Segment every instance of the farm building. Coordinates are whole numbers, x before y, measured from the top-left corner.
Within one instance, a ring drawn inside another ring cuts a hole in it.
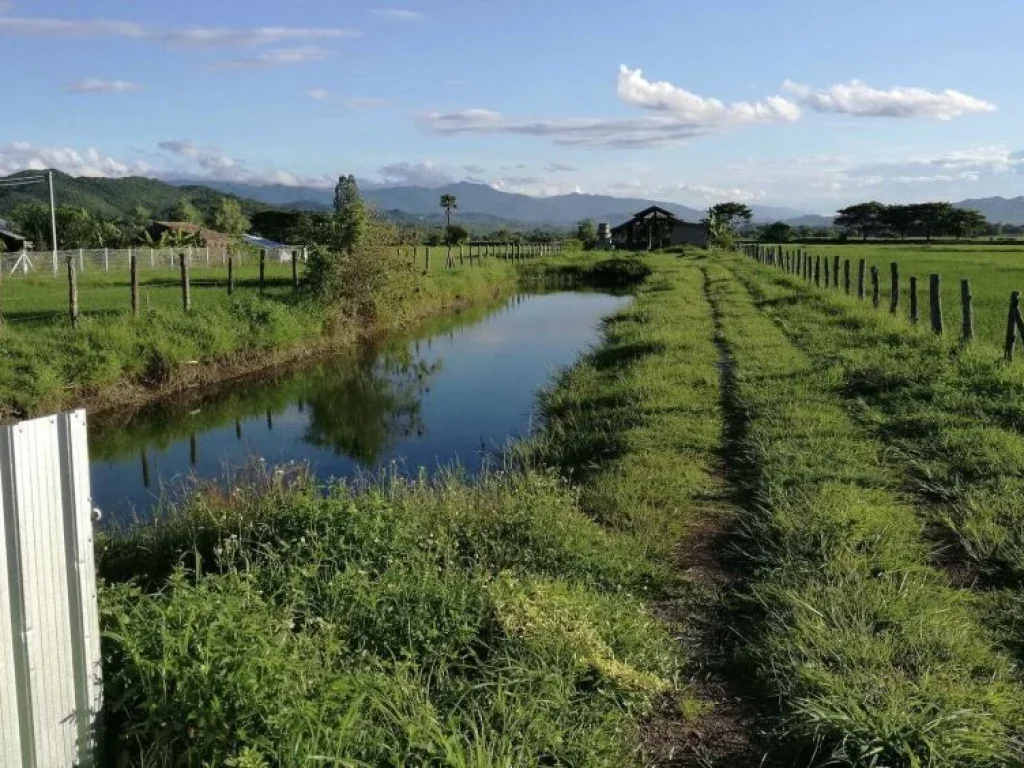
[[[246,234],[241,237],[247,245],[267,251],[267,257],[273,259],[275,258],[284,263],[292,261],[293,252],[298,259],[305,261],[305,249],[300,246],[295,246],[279,243],[259,236]]]
[[[33,246],[32,242],[25,237],[13,231],[5,220],[0,219],[0,241],[3,245],[3,250],[9,252],[16,251],[31,250]]]
[[[213,248],[223,248],[229,246],[232,240],[232,236],[189,222],[170,222],[154,221],[146,230],[154,240],[158,240],[165,235],[171,236],[175,233],[194,235],[200,239],[198,244]]]
[[[611,239],[616,248],[635,250],[647,250],[678,245],[692,245],[706,248],[709,241],[709,233],[706,225],[682,221],[669,211],[657,206],[652,206],[637,213],[629,220],[611,229]]]

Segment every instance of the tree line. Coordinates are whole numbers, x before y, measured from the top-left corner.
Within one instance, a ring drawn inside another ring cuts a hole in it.
[[[151,229],[154,218],[153,213],[142,206],[135,206],[122,217],[108,217],[77,206],[60,206],[55,209],[58,245],[62,249],[97,248],[124,248],[138,246],[151,246],[201,244],[200,238],[191,237],[188,242],[168,242],[175,237],[154,238]],[[163,212],[167,221],[195,224],[236,237],[247,232],[251,225],[238,200],[228,197],[223,198],[208,216],[204,216],[187,196],[182,196],[170,210]],[[49,206],[39,202],[29,202],[16,207],[8,216],[13,229],[30,240],[38,251],[53,249],[51,218]]]

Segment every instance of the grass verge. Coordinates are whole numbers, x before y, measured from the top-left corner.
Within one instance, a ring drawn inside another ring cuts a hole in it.
[[[994,635],[977,619],[971,595],[952,586],[943,574],[931,568],[921,520],[899,490],[901,476],[887,464],[885,447],[851,419],[832,369],[797,348],[765,312],[788,302],[787,296],[763,296],[758,303],[725,266],[746,270],[735,256],[708,265],[714,299],[722,315],[725,338],[738,365],[734,406],[744,425],[739,442],[749,503],[744,552],[757,567],[752,587],[753,608],[748,625],[749,657],[767,695],[775,697],[785,712],[779,730],[780,751],[793,763],[855,765],[997,766],[1018,764],[1021,759],[1021,726],[1024,702],[1011,661],[996,649]]]

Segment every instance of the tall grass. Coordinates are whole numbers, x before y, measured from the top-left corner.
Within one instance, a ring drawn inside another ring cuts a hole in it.
[[[759,567],[753,588],[749,656],[768,694],[777,697],[785,712],[780,737],[791,745],[793,760],[812,764],[978,766],[1012,765],[1020,762],[1024,701],[1012,662],[996,650],[994,636],[976,615],[971,595],[955,588],[931,566],[922,521],[899,491],[901,477],[887,461],[886,447],[852,420],[837,376],[828,359],[805,355],[765,312],[785,312],[793,291],[759,293],[767,276],[756,266],[729,256],[729,266],[746,276],[758,302],[721,264],[709,264],[715,300],[723,316],[726,339],[738,364],[735,406],[745,421],[742,440],[744,468],[753,502],[745,536],[745,552]],[[843,355],[841,346],[831,346],[833,355]]]
[[[651,618],[640,598],[663,582],[660,568],[637,555],[628,538],[609,534],[581,513],[574,492],[548,475],[495,473],[470,486],[451,477],[435,485],[396,483],[385,489],[335,485],[326,497],[310,481],[273,479],[226,497],[200,495],[166,522],[103,545],[99,568],[109,581],[102,591],[106,699],[114,754],[141,764],[278,765],[282,764],[507,766],[530,765],[625,765],[633,762],[633,716],[646,710],[656,694],[673,687],[678,660],[668,633]]]

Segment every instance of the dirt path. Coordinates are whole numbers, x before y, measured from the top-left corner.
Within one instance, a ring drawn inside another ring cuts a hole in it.
[[[714,322],[722,407],[724,419],[719,462],[710,491],[686,515],[692,522],[675,550],[675,563],[682,577],[679,592],[655,605],[660,618],[676,629],[676,637],[688,656],[690,698],[696,705],[677,700],[665,701],[648,723],[644,734],[649,766],[669,767],[710,766],[745,767],[764,763],[758,745],[760,734],[757,710],[735,678],[734,649],[738,639],[733,630],[734,597],[742,582],[741,568],[731,544],[739,516],[736,497],[737,478],[733,478],[728,459],[740,425],[733,397],[734,360],[722,336],[722,319],[709,291],[710,281],[704,268],[704,295]]]

